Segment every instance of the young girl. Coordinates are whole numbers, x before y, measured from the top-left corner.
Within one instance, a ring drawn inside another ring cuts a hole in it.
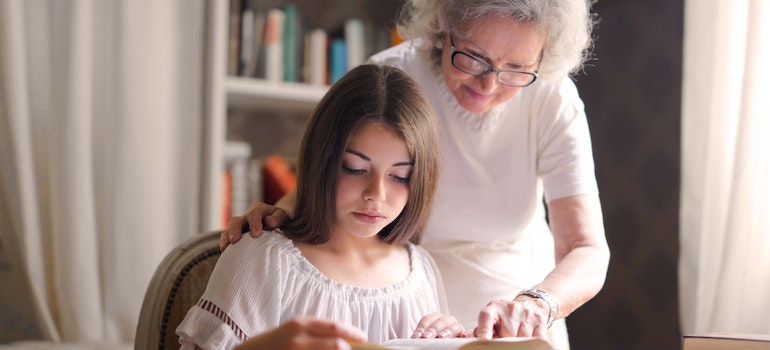
[[[447,316],[441,277],[432,259],[417,243],[433,202],[439,170],[439,140],[434,112],[413,80],[398,69],[386,66],[364,65],[352,70],[331,88],[314,112],[307,127],[300,150],[294,219],[277,232],[269,232],[258,238],[245,237],[244,243],[234,245],[223,253],[198,304],[191,309],[177,330],[183,348],[232,348],[239,344],[253,348],[279,348],[299,345],[316,349],[324,345],[338,346],[368,338],[372,342],[413,336],[448,337],[463,335],[464,329],[453,317]],[[423,316],[427,328],[416,329]]]

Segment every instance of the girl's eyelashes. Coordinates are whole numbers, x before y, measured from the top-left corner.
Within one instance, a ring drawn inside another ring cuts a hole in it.
[[[410,178],[408,177],[403,177],[395,175],[392,175],[396,182],[404,184],[409,184]]]
[[[365,173],[365,170],[359,169],[353,169],[343,164],[342,167],[343,171],[349,174],[361,174]]]
[[[364,169],[354,169],[347,166],[343,164],[342,167],[343,172],[348,174],[355,175],[359,175],[364,174],[368,171]],[[409,175],[405,177],[393,174],[392,174],[390,175],[389,175],[395,182],[403,184],[409,184],[410,179]]]

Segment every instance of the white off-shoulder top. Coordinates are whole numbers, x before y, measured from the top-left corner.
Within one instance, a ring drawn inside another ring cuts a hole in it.
[[[245,234],[239,243],[231,245],[224,251],[211,275],[207,287],[198,304],[192,307],[176,331],[183,349],[198,347],[205,349],[229,349],[249,338],[278,326],[295,316],[309,316],[349,323],[365,331],[370,341],[377,342],[399,337],[409,337],[422,317],[433,312],[446,312],[446,304],[441,276],[432,258],[421,248],[407,243],[412,270],[404,281],[381,288],[367,288],[348,285],[330,279],[304,258],[292,242],[280,233],[266,231],[258,239]]]

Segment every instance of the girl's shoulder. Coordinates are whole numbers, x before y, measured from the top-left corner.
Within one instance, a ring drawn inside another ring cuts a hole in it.
[[[264,261],[271,260],[293,258],[295,249],[292,241],[279,232],[265,230],[259,237],[255,238],[248,234],[244,234],[239,242],[229,245],[222,254],[219,260],[231,261],[235,260],[244,263],[263,264]]]

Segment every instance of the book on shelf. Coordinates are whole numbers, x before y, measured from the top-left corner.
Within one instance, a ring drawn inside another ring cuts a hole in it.
[[[256,202],[264,202],[264,185],[262,177],[262,158],[251,158],[248,163],[247,176],[247,188],[248,192],[247,197],[247,207]]]
[[[277,154],[273,154],[264,159],[262,166],[263,171],[262,178],[264,186],[264,190],[263,194],[265,203],[270,204],[274,204],[282,197],[288,193],[293,192],[296,188],[296,174],[284,157]]]
[[[328,36],[325,30],[318,28],[306,34],[306,47],[304,52],[305,62],[305,66],[304,81],[312,85],[322,86],[328,84],[328,76],[327,72],[328,62],[327,54]]]
[[[716,350],[720,349],[743,350],[770,350],[770,334],[761,335],[757,334],[709,334],[697,335],[691,334],[683,336],[683,350]]]
[[[249,162],[251,154],[251,147],[248,143],[239,141],[228,141],[225,145],[224,155],[226,168],[225,188],[224,199],[223,218],[226,218],[225,225],[232,215],[239,215],[245,212],[250,204],[249,185]]]
[[[264,30],[266,18],[266,12],[258,8],[257,0],[247,0],[243,5],[244,7],[241,18],[241,25],[240,64],[239,75],[249,77],[257,77],[259,73],[258,68],[264,59],[262,51]]]
[[[272,6],[260,0],[229,0],[230,6],[228,74],[234,76],[252,77],[264,79],[273,82],[297,82],[315,85],[327,85],[334,82],[352,68],[365,62],[368,57],[393,45],[391,28],[373,21],[356,18],[348,18],[337,24],[323,24],[328,27],[312,27],[312,17],[302,13],[301,3],[286,2],[283,6]]]
[[[238,75],[239,71],[239,60],[241,28],[241,10],[242,0],[230,0],[229,5],[229,20],[228,65],[228,74],[234,76]]]
[[[391,46],[395,46],[403,42],[404,40],[398,32],[398,30],[396,26],[394,26],[390,28],[390,38]]]
[[[348,18],[344,24],[344,40],[346,43],[347,48],[346,52],[347,56],[347,71],[361,64],[363,64],[367,57],[365,38],[365,26],[363,21],[357,18]]]
[[[347,46],[345,40],[341,38],[336,38],[331,40],[329,55],[329,83],[332,84],[334,83],[347,73],[348,68],[347,59]]]
[[[275,8],[268,11],[267,15],[264,40],[265,42],[265,79],[269,81],[276,82],[282,81],[284,76],[283,59],[283,33],[285,17],[283,9]]]
[[[250,8],[246,8],[242,13],[241,20],[240,43],[240,49],[238,75],[244,76],[248,76],[250,75],[248,70],[250,62],[254,53],[255,35],[256,35],[254,19],[255,20],[254,14],[255,14],[254,10]]]
[[[355,350],[393,350],[397,349],[402,350],[411,349],[418,350],[554,350],[549,342],[541,338],[531,337],[512,337],[510,338],[497,338],[489,340],[485,340],[476,338],[438,338],[428,339],[424,338],[416,339],[392,339],[379,344],[371,343],[365,343],[353,344],[352,348]]]
[[[288,3],[283,8],[284,15],[283,32],[282,38],[283,40],[283,52],[282,56],[283,62],[283,80],[289,82],[293,82],[297,81],[297,69],[298,52],[297,48],[298,38],[298,28],[300,21],[296,5],[292,3]]]
[[[220,227],[226,228],[230,219],[232,215],[231,205],[232,183],[232,175],[229,171],[225,171],[222,175],[222,205],[220,215]]]

